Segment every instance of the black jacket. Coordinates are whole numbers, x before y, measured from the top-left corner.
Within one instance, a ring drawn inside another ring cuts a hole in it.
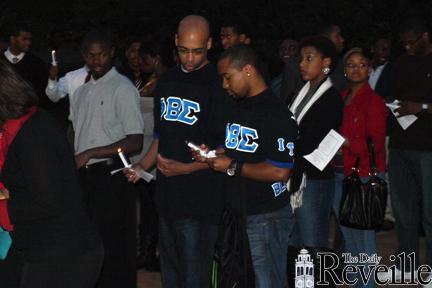
[[[330,179],[334,177],[333,170],[330,163],[322,172],[305,159],[302,157],[313,152],[331,129],[338,131],[342,122],[343,114],[343,103],[339,94],[334,87],[331,87],[314,103],[306,113],[299,125],[299,136],[295,146],[296,148],[295,154],[294,183],[301,184],[297,182],[301,180],[301,175],[305,172],[308,179]]]

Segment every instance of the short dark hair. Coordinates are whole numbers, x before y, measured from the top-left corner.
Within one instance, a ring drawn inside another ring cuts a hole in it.
[[[8,33],[7,33],[9,37],[14,36],[19,36],[21,32],[27,32],[31,33],[31,30],[27,24],[23,23],[17,23],[13,25],[8,29]]]
[[[110,48],[112,48],[113,44],[110,35],[106,32],[102,30],[92,30],[85,35],[83,39],[82,46],[82,53],[87,53],[89,48],[91,44],[98,43],[103,44]]]
[[[130,46],[134,43],[142,43],[143,41],[141,37],[135,35],[128,37],[126,40],[125,45],[126,43],[125,47],[126,49],[130,48]]]
[[[335,27],[340,27],[338,24],[334,23],[326,23],[320,26],[322,27],[318,30],[318,34],[322,36],[326,36],[328,37],[333,32]]]
[[[248,37],[252,37],[252,33],[250,30],[247,25],[243,24],[244,23],[239,20],[235,20],[230,19],[226,20],[222,23],[221,27],[228,27],[232,28],[233,32],[238,35],[244,34],[245,35]]]
[[[260,73],[258,65],[258,56],[254,49],[247,45],[243,44],[239,44],[231,47],[224,51],[220,56],[219,61],[226,59],[230,60],[231,64],[236,68],[240,70],[246,65],[248,64],[252,66]]]
[[[411,16],[409,17],[404,19],[400,26],[399,32],[401,33],[405,33],[412,32],[416,34],[421,34],[427,32],[429,32],[429,28],[425,20],[420,16],[414,17],[416,16]]]
[[[303,39],[300,43],[299,48],[300,50],[305,47],[310,46],[315,48],[320,53],[323,58],[329,58],[331,59],[331,63],[329,68],[330,68],[332,72],[335,66],[336,66],[337,58],[337,51],[335,46],[332,41],[327,38],[327,37],[319,35],[313,35],[315,36],[310,36]]]
[[[16,119],[28,113],[30,107],[36,106],[38,102],[38,98],[35,92],[31,86],[17,74],[13,68],[3,60],[0,60],[0,126],[2,126],[7,120]]]
[[[162,39],[154,37],[154,38],[150,39],[146,41],[142,42],[141,46],[139,50],[139,54],[142,58],[145,55],[150,55],[151,57],[155,57],[159,56],[162,64],[169,68],[175,65],[174,60],[173,62],[172,52],[174,48],[173,42],[170,38],[166,38]]]

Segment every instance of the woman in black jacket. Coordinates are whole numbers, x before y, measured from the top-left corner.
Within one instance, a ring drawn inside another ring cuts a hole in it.
[[[295,192],[292,199],[292,205],[302,202],[302,205],[295,210],[296,226],[295,245],[302,247],[318,248],[327,247],[328,230],[329,220],[334,192],[333,168],[329,165],[321,171],[303,157],[313,152],[326,135],[333,129],[337,130],[341,124],[343,109],[343,104],[339,95],[328,76],[336,63],[336,51],[332,42],[324,36],[313,36],[303,40],[300,45],[301,53],[300,71],[303,78],[307,82],[291,103],[290,108],[296,119],[299,126],[299,136],[296,143],[295,160],[295,168],[290,191]]]
[[[79,183],[73,155],[64,133],[53,118],[43,111],[35,107],[38,98],[32,88],[4,63],[0,61],[0,125],[3,135],[9,137],[8,141],[2,142],[2,152],[6,152],[0,178],[7,191],[8,200],[5,206],[13,228],[11,233],[12,243],[8,256],[4,262],[0,263],[0,287],[41,288],[61,287],[86,288],[94,287],[99,274],[103,257],[103,249],[95,228],[91,223],[84,209],[81,187]]]

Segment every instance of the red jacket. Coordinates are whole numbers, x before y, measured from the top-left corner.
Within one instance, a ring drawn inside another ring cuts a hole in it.
[[[31,107],[28,113],[24,115],[17,119],[13,119],[7,120],[1,128],[0,139],[0,172],[2,169],[3,165],[6,158],[8,149],[21,127],[28,119],[38,109],[35,107]],[[13,226],[10,220],[7,207],[7,200],[3,199],[4,200],[0,200],[0,225],[4,230],[11,231],[13,230]],[[0,180],[0,189],[5,188],[4,184]]]
[[[351,172],[357,158],[360,158],[359,172],[360,176],[369,176],[370,168],[367,143],[367,137],[371,137],[374,144],[377,167],[377,172],[384,172],[386,167],[385,136],[387,115],[388,111],[382,98],[375,92],[371,88],[367,82],[359,89],[357,93],[352,99],[350,104],[345,106],[343,120],[340,130],[341,135],[345,137],[350,142],[350,147],[342,149],[344,160],[344,174],[348,176]],[[349,94],[351,89],[347,89],[340,94],[344,100]]]

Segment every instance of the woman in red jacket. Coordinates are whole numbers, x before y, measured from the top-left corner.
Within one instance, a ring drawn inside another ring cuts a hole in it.
[[[338,168],[335,179],[335,189],[334,208],[338,216],[342,193],[342,181],[344,177],[350,175],[355,164],[357,158],[359,158],[359,174],[364,183],[369,179],[370,165],[367,142],[367,138],[370,137],[374,145],[377,165],[377,171],[379,176],[383,178],[386,166],[385,159],[385,135],[386,127],[387,109],[381,97],[375,92],[371,88],[368,83],[368,79],[370,71],[370,61],[361,48],[353,48],[345,54],[344,59],[345,74],[350,83],[349,88],[341,93],[344,103],[344,115],[340,131],[340,133],[346,140],[343,146]],[[342,233],[344,238],[345,248],[345,252],[357,256],[361,253],[365,253],[371,255],[376,253],[375,230],[360,230],[341,226]],[[374,287],[373,281],[369,281],[365,286],[358,276],[358,281],[355,287]]]

